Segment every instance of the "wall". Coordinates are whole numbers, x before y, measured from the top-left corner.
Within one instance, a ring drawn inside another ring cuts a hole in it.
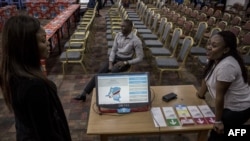
[[[227,0],[226,5],[226,9],[227,11],[229,7],[227,6],[232,5],[237,2],[238,3],[242,4],[243,6],[244,4],[244,8],[245,10],[247,3],[248,5],[249,0],[236,0],[238,1],[234,0]]]

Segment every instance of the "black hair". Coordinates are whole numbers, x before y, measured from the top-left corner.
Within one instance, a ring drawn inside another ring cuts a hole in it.
[[[37,39],[37,35],[41,30],[41,26],[39,20],[30,16],[26,15],[17,15],[19,16],[14,16],[7,20],[4,26],[2,36],[2,53],[0,67],[0,85],[2,89],[6,105],[7,105],[10,110],[12,110],[11,91],[11,85],[10,83],[12,78],[17,77],[37,78],[45,81],[46,84],[51,85],[49,81],[46,77],[41,70],[40,57],[40,52]]]
[[[235,58],[239,64],[241,69],[243,79],[246,84],[248,80],[247,68],[246,70],[246,68],[243,60],[237,49],[237,39],[234,33],[230,31],[222,31],[217,33],[217,35],[221,36],[223,38],[225,45],[225,47],[229,48],[229,52],[223,55],[219,60],[220,61],[224,58],[228,56],[231,56]],[[206,77],[209,73],[213,66],[215,62],[214,60],[209,60],[208,65],[207,65],[203,74],[203,78],[207,78]]]
[[[133,22],[131,20],[127,19],[125,19],[124,22],[128,24],[128,26],[132,28],[133,26]]]

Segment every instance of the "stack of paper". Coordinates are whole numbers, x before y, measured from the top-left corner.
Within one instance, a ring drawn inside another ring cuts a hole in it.
[[[180,124],[177,117],[175,112],[173,108],[174,107],[162,107],[164,115],[165,115],[166,121],[168,126],[180,126]]]
[[[205,119],[209,124],[213,124],[215,121],[215,116],[211,109],[207,106],[209,105],[198,105],[198,107],[203,115]]]
[[[176,105],[175,108],[178,116],[182,125],[190,125],[195,124],[195,123],[188,111],[187,106],[185,105]]]
[[[155,126],[156,127],[166,127],[167,126],[162,113],[160,107],[152,107],[151,110],[151,112]]]
[[[188,109],[192,117],[196,124],[202,125],[203,124],[209,124],[207,122],[204,118],[202,114],[199,110],[197,106],[187,106]]]

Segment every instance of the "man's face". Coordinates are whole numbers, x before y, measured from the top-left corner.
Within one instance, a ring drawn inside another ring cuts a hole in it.
[[[126,35],[130,33],[131,31],[132,26],[131,28],[126,22],[122,22],[121,25],[121,32]]]

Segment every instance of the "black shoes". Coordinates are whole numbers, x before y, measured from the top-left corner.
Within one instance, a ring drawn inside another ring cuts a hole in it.
[[[76,97],[73,98],[76,100],[82,100],[84,103],[86,100],[86,92],[84,90],[82,94],[81,92],[81,94],[76,96]]]

